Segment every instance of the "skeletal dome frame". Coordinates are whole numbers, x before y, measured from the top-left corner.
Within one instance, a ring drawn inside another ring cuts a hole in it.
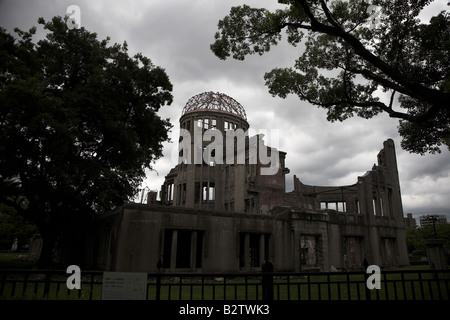
[[[247,121],[246,112],[242,105],[232,98],[225,94],[221,93],[215,93],[211,91],[202,93],[201,93],[190,98],[183,109],[182,115],[192,112],[197,111],[213,111],[224,112],[232,114],[237,116]]]

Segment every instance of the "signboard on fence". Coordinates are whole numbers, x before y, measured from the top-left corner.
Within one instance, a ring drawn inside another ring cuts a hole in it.
[[[147,273],[118,272],[103,272],[102,293],[102,300],[146,300],[147,296]]]

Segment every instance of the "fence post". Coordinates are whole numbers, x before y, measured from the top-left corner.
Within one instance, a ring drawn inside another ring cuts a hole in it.
[[[273,265],[270,261],[266,260],[262,267],[262,273],[263,271],[262,278],[262,279],[263,300],[268,301],[273,301],[274,297],[273,286]]]
[[[4,288],[6,283],[7,273],[8,272],[4,271],[2,273],[2,277],[0,289],[0,296],[3,295]]]
[[[44,295],[43,293],[44,297],[47,296],[50,290],[50,285],[51,271],[47,271],[45,275],[44,293]]]
[[[163,266],[161,259],[159,259],[157,264],[158,272],[156,278],[156,300],[160,300],[161,281],[161,269]]]

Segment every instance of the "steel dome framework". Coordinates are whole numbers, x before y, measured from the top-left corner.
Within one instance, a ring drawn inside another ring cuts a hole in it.
[[[201,93],[190,98],[183,109],[182,115],[192,112],[197,111],[216,111],[229,113],[238,116],[243,119],[247,121],[245,110],[242,105],[232,98],[225,94],[219,92],[215,93],[210,91],[211,92],[207,92]]]

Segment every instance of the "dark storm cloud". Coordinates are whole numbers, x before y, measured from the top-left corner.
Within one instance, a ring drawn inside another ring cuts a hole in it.
[[[223,61],[215,57],[209,48],[219,21],[227,14],[232,6],[246,3],[252,6],[276,8],[280,6],[273,0],[223,1],[219,0],[175,1],[169,0],[153,1],[41,1],[12,0],[0,2],[0,25],[11,31],[15,25],[25,30],[36,24],[37,18],[41,16],[47,20],[56,15],[64,16],[67,6],[74,4],[81,6],[81,24],[102,39],[111,36],[111,43],[127,41],[130,54],[141,52],[155,64],[164,67],[174,86],[174,103],[160,109],[161,116],[170,118],[173,124],[173,141],[177,141],[178,123],[182,108],[190,97],[205,91],[220,91],[234,98],[244,106],[251,126],[256,129],[279,129],[280,149],[287,152],[286,164],[290,169],[287,182],[288,190],[294,174],[304,183],[316,185],[342,185],[355,183],[358,176],[371,169],[384,140],[391,138],[395,141],[403,200],[405,212],[422,213],[447,213],[450,219],[450,152],[444,148],[442,154],[421,156],[400,150],[400,138],[397,131],[398,121],[382,114],[369,120],[354,118],[341,122],[331,123],[326,121],[326,111],[310,105],[293,96],[283,99],[271,96],[264,84],[263,74],[275,67],[290,67],[301,54],[302,46],[294,48],[283,42],[263,56],[251,56],[242,61],[229,60]],[[154,166],[156,171],[150,172],[143,185],[158,190],[165,176],[174,165],[171,156],[177,147],[176,143],[165,143],[164,158],[157,161]],[[427,10],[428,17],[447,7],[434,5]]]

